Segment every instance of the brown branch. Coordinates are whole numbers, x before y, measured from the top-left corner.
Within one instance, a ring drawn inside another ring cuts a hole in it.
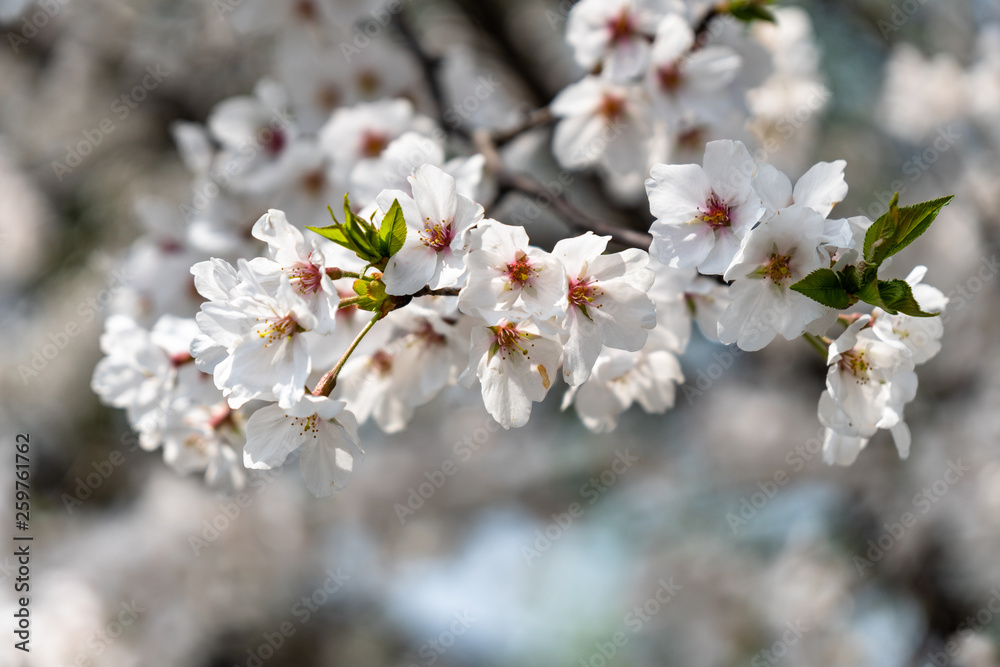
[[[491,131],[490,136],[493,145],[498,148],[502,147],[522,134],[535,128],[542,127],[555,121],[555,118],[547,107],[543,107],[526,114],[521,123],[508,129]]]

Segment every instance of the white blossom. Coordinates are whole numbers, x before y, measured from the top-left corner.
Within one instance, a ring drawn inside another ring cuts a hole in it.
[[[407,226],[407,235],[404,245],[390,260],[382,276],[387,293],[397,295],[412,294],[428,284],[432,289],[457,286],[463,273],[468,240],[466,232],[483,217],[483,207],[457,192],[454,178],[433,165],[423,165],[415,170],[409,180],[413,194],[412,198],[401,191],[384,190],[377,198],[379,208],[383,215],[389,210],[394,200],[399,201]]]
[[[558,367],[562,350],[558,342],[543,335],[538,325],[529,318],[518,321],[503,320],[495,325],[481,324],[474,327],[471,334],[470,365],[459,379],[460,383],[469,388],[478,377],[485,406],[493,418],[504,428],[520,427],[527,423],[533,402],[541,401],[548,392]]]
[[[357,432],[357,422],[353,414],[344,409],[344,403],[325,397],[306,394],[298,401],[287,407],[271,404],[256,411],[247,422],[247,440],[244,450],[244,466],[253,469],[269,469],[280,467],[292,451],[301,450],[299,458],[301,472],[307,487],[317,497],[328,497],[333,491],[345,488],[356,462],[363,455]]]
[[[649,252],[660,262],[672,267],[696,267],[704,274],[722,274],[728,268],[748,231],[759,221],[763,213],[762,202],[750,184],[756,166],[744,144],[737,141],[712,141],[706,147],[703,166],[656,164],[646,185],[651,211],[656,220],[649,229],[654,238]]]
[[[654,274],[647,266],[650,257],[642,250],[632,249],[612,254],[603,254],[610,238],[588,232],[580,236],[559,241],[551,253],[564,265],[567,277],[567,310],[563,324],[562,340],[565,350],[563,377],[571,385],[577,385],[586,380],[603,346],[636,352],[645,345],[649,330],[656,325],[655,308],[647,293],[655,278]]]

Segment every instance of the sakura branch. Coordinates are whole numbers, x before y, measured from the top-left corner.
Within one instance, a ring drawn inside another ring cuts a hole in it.
[[[829,367],[818,405],[827,462],[849,465],[879,430],[888,430],[904,459],[913,443],[903,412],[917,391],[915,368],[938,353],[946,298],[922,281],[927,270],[917,266],[905,280],[886,278],[883,268],[926,230],[950,197],[904,207],[895,199],[879,219],[831,217],[847,193],[844,161],[819,162],[792,179],[767,162],[768,151],[742,128],[767,124],[748,101],[766,95],[770,80],[744,67],[746,53],[781,41],[764,39],[786,13],[759,1],[719,2],[698,14],[677,0],[582,0],[569,11],[566,40],[585,75],[506,129],[441,127],[403,98],[340,106],[313,131],[283,123],[249,162],[233,154],[289,103],[275,82],[262,82],[254,95],[220,104],[204,127],[177,128],[183,155],[201,181],[221,165],[235,172],[220,197],[180,234],[182,276],[168,268],[157,277],[186,289],[191,274],[199,297],[183,318],[157,302],[151,329],[137,323],[138,312],[110,317],[92,386],[105,402],[125,410],[147,449],[163,446],[168,464],[238,483],[240,468],[279,468],[296,451],[307,488],[319,497],[343,488],[363,454],[357,428],[370,420],[386,433],[404,430],[418,409],[451,385],[477,389],[487,412],[505,429],[528,423],[534,405],[556,390],[590,430],[607,433],[634,403],[657,415],[673,407],[695,321],[705,338],[752,351],[804,337]],[[539,164],[516,168],[515,138],[552,124],[551,155],[566,172],[587,171],[602,187],[601,199],[619,217],[637,200],[641,213],[625,228],[541,185]],[[499,220],[497,197],[512,190],[549,201],[572,235],[541,248],[517,219]],[[403,36],[419,58],[440,113],[444,94],[439,63],[422,53],[417,35],[403,22]],[[276,203],[246,232],[242,214],[263,199]],[[752,23],[749,31],[710,30],[722,16]],[[340,218],[327,205],[343,196]]]

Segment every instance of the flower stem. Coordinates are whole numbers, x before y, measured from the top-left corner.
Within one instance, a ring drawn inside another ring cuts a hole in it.
[[[373,327],[378,320],[382,318],[382,313],[376,313],[375,315],[354,340],[349,347],[338,361],[334,368],[327,372],[317,384],[312,393],[314,396],[329,396],[336,385],[338,375],[346,362],[365,336]]]
[[[359,296],[355,296],[341,299],[339,303],[338,308],[346,308],[355,306],[365,297]]]
[[[351,278],[369,280],[357,272],[344,271],[338,268],[328,268],[325,272],[331,279],[336,280],[343,278]]]
[[[803,337],[821,356],[825,361],[828,357],[828,345],[819,337],[809,333],[804,333]]]

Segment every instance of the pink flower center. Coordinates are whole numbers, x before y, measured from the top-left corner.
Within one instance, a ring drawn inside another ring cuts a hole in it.
[[[608,22],[607,27],[612,42],[617,42],[629,39],[636,32],[633,26],[632,19],[627,8],[623,8],[618,15]]]
[[[319,13],[317,8],[312,0],[295,0],[293,7],[294,7],[293,11],[302,21],[314,21],[318,19]]]
[[[370,69],[366,69],[359,72],[355,78],[357,86],[363,95],[372,96],[376,94],[381,84],[380,76],[378,72]]]
[[[490,327],[494,334],[494,343],[491,349],[491,354],[500,353],[502,360],[507,360],[508,356],[512,354],[519,353],[524,355],[528,355],[528,350],[523,346],[522,341],[528,339],[529,335],[522,332],[518,331],[516,324],[508,323]]]
[[[595,298],[601,294],[595,281],[575,279],[570,278],[569,282],[568,299],[571,305],[575,306],[584,310],[593,302]]]
[[[672,64],[662,67],[657,70],[657,78],[660,86],[664,91],[671,92],[676,92],[680,87],[683,81],[683,76],[676,64]]]
[[[424,321],[419,329],[413,334],[417,340],[428,346],[441,346],[445,344],[446,340],[445,336],[439,333],[435,330],[430,322]]]
[[[293,287],[294,287],[302,294],[313,294],[319,291],[321,287],[321,281],[323,273],[320,268],[311,263],[307,264],[300,264],[290,270],[288,274]]]
[[[260,134],[261,139],[266,139],[263,143],[266,151],[272,156],[276,156],[282,151],[286,144],[286,137],[283,131],[280,129],[269,127],[264,127]]]
[[[302,190],[308,195],[316,197],[321,194],[326,183],[326,176],[322,169],[315,169],[303,175],[300,182]]]
[[[382,153],[389,143],[389,139],[382,133],[371,131],[367,131],[363,134],[360,148],[360,152],[363,157],[373,158],[378,157]]]
[[[428,219],[425,225],[425,229],[421,234],[422,242],[429,247],[439,252],[450,247],[454,237],[454,233],[449,223],[443,221],[432,225]]]
[[[382,350],[379,350],[372,355],[369,361],[370,367],[375,373],[381,377],[388,375],[391,372],[393,364],[393,357],[388,353]]]
[[[531,280],[538,275],[539,271],[533,267],[526,254],[519,252],[514,262],[505,264],[506,274],[511,284],[521,288],[530,283]]]
[[[714,230],[731,227],[730,207],[724,202],[713,192],[705,204],[705,208],[702,212],[701,218],[708,226]]]
[[[620,119],[625,113],[626,107],[624,99],[614,94],[606,93],[602,98],[601,104],[598,109],[598,114],[602,117],[609,121],[615,121]]]

